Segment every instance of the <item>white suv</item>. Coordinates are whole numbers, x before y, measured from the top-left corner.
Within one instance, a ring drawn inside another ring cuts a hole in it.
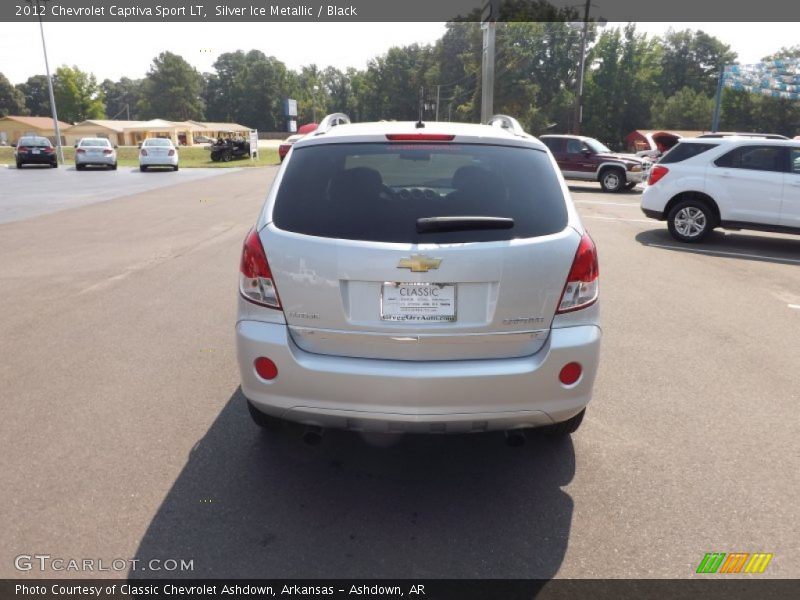
[[[800,141],[736,136],[719,138],[684,139],[664,156],[651,170],[647,186],[641,199],[641,208],[648,217],[666,221],[673,237],[683,242],[700,242],[716,227],[790,233],[800,233]]]
[[[513,436],[522,429],[549,425],[551,433],[567,434],[577,430],[590,399],[597,368],[601,333],[598,323],[598,270],[595,246],[581,224],[557,165],[543,143],[526,134],[511,117],[495,116],[488,125],[399,122],[352,124],[342,113],[326,117],[317,131],[294,143],[276,177],[254,229],[247,236],[242,253],[236,338],[242,390],[255,423],[268,428],[284,420],[304,423],[311,434],[325,427],[384,432],[474,432],[503,429]]]

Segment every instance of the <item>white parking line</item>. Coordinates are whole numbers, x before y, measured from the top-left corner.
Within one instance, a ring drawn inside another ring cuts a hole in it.
[[[679,246],[654,244],[646,244],[649,247],[677,250],[690,253],[701,253],[713,255],[752,258],[766,260],[771,260],[792,263],[800,264],[800,259],[796,259],[772,256],[744,253],[731,252],[693,248],[687,248]]]
[[[590,215],[582,215],[581,218],[584,219],[594,219],[616,221],[632,222],[654,224],[654,220],[644,219],[632,219],[613,217],[600,216]]]
[[[614,202],[606,201],[584,200],[574,200],[574,203],[579,204],[590,204],[603,205],[618,206],[633,207],[637,208],[641,205],[638,203],[632,203]]]

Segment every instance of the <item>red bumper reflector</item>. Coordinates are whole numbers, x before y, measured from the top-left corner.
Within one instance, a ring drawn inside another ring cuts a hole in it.
[[[582,373],[582,368],[580,364],[576,362],[571,362],[564,366],[559,373],[559,379],[563,385],[571,385],[578,381]]]
[[[262,379],[271,380],[277,377],[278,372],[277,367],[273,361],[265,357],[259,357],[254,361],[254,365],[256,372]]]

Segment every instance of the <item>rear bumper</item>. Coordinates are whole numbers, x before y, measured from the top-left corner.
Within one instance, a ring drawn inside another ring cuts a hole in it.
[[[663,212],[642,207],[642,212],[649,218],[659,220],[664,220],[664,216]]]
[[[599,358],[600,328],[593,325],[554,329],[544,347],[533,356],[512,359],[414,362],[338,357],[312,354],[299,349],[290,338],[285,325],[240,320],[236,327],[237,349],[243,394],[264,413],[293,421],[325,427],[372,431],[453,433],[543,426],[566,420],[581,411],[590,401]],[[581,363],[584,372],[576,384],[564,387],[557,378],[563,365],[574,361]],[[269,357],[278,367],[278,377],[266,382],[254,372],[254,360],[261,356]]]
[[[19,156],[14,159],[21,164],[53,164],[57,163],[57,159],[55,154],[42,154],[38,155],[31,155]]]
[[[168,157],[170,156],[154,156],[142,157],[140,156],[139,162],[140,166],[176,166],[179,160],[178,156]]]
[[[116,163],[117,159],[115,155],[97,155],[93,156],[81,155],[75,155],[75,165],[112,165]]]

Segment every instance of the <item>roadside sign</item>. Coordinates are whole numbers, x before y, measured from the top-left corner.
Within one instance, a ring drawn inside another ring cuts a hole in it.
[[[252,129],[249,134],[250,152],[250,156],[251,160],[258,157],[258,130]]]

